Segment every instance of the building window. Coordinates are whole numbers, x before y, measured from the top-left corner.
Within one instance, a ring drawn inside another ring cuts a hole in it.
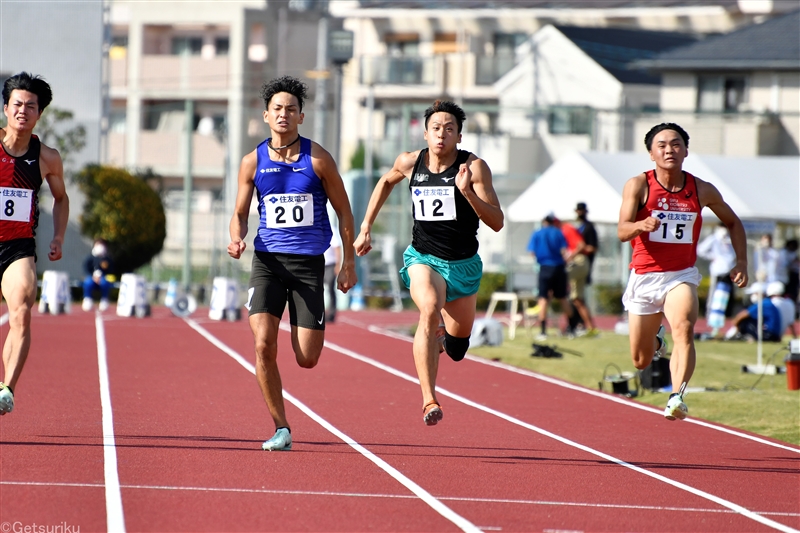
[[[523,33],[495,33],[493,38],[494,54],[495,56],[508,57],[513,57],[518,46],[527,40],[528,35]]]
[[[445,54],[456,53],[460,51],[459,45],[456,33],[436,33],[434,37],[433,46],[433,54]]]
[[[127,53],[128,43],[128,39],[127,35],[117,35],[112,37],[111,43],[109,51],[109,57],[112,59],[122,59],[126,57]]]
[[[698,112],[737,112],[745,102],[745,78],[741,76],[699,76],[697,86],[697,104],[696,108]]]
[[[228,55],[229,51],[229,46],[230,42],[228,37],[217,37],[214,42],[215,46],[215,54],[219,56],[220,55]]]
[[[387,49],[387,55],[391,57],[418,56],[419,48],[419,35],[416,33],[391,33],[385,35],[384,39]]]
[[[203,42],[202,37],[193,37],[184,36],[180,37],[172,37],[172,55],[200,55],[202,50]]]
[[[592,112],[591,108],[582,106],[553,106],[548,113],[548,127],[551,134],[557,134],[586,135],[591,133],[592,127]]]

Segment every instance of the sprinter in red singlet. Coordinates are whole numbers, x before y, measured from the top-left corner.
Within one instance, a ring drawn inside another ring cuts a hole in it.
[[[669,420],[684,419],[688,412],[683,396],[687,384],[695,368],[694,326],[698,315],[697,286],[702,278],[695,266],[696,252],[702,221],[701,212],[703,207],[709,207],[729,231],[738,262],[730,272],[731,280],[741,288],[747,284],[746,236],[742,223],[714,186],[682,170],[682,164],[688,153],[689,136],[679,125],[671,123],[662,123],[652,128],[645,136],[645,145],[656,167],[629,180],[624,187],[618,227],[618,236],[622,242],[632,241],[631,275],[623,299],[629,318],[630,343],[633,363],[640,370],[646,368],[656,355],[661,356],[667,354],[662,320],[665,316],[671,328],[674,344],[670,363],[672,391],[663,415]]]
[[[38,193],[43,180],[47,182],[54,200],[53,209],[54,235],[50,245],[49,260],[54,261],[61,258],[63,241],[68,221],[69,205],[63,177],[63,165],[59,152],[42,144],[32,132],[43,111],[53,98],[50,86],[42,78],[22,72],[5,80],[2,92],[7,126],[0,130],[0,276],[0,296],[7,301],[9,317],[9,332],[3,348],[4,379],[0,384],[0,416],[11,412],[14,407],[14,391],[29,351],[31,341],[30,320],[37,289],[37,277],[35,263],[35,232],[38,222]]]

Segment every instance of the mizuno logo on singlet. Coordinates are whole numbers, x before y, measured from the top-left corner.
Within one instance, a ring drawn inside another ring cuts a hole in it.
[[[443,177],[442,180],[443,181],[446,183],[455,178],[453,177]]]
[[[29,165],[33,163],[34,162],[36,162],[36,160],[22,160],[24,161]]]

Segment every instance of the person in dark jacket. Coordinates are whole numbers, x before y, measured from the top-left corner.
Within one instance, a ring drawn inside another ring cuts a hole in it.
[[[81,308],[85,311],[91,311],[94,303],[92,295],[93,290],[99,289],[101,296],[99,306],[99,311],[105,311],[109,306],[109,293],[113,283],[107,278],[113,273],[113,264],[108,252],[107,242],[101,238],[96,238],[91,253],[84,261],[84,271],[86,274],[83,285],[83,290],[84,296]]]

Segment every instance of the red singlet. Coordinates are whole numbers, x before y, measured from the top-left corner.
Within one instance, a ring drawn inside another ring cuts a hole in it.
[[[32,135],[27,152],[19,157],[10,156],[4,149],[0,149],[0,243],[22,238],[33,238],[38,221],[38,192],[42,182],[40,167],[40,142],[37,136]]]
[[[674,192],[667,191],[656,179],[654,170],[646,172],[648,191],[646,203],[638,210],[635,221],[640,221],[650,216],[661,220],[661,226],[654,232],[640,234],[630,241],[633,249],[630,267],[638,274],[650,272],[669,272],[678,271],[695,266],[697,255],[696,251],[702,224],[701,205],[698,196],[695,177],[684,171],[685,182],[683,188]]]

